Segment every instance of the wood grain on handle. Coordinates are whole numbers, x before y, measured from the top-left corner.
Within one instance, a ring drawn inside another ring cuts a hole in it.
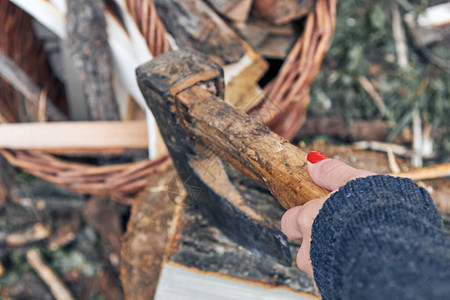
[[[253,118],[249,117],[246,113],[233,107],[214,95],[198,86],[193,86],[176,95],[177,99],[186,106],[181,110],[187,123],[185,129],[203,140],[207,147],[214,149],[216,154],[226,161],[267,187],[285,209],[304,204],[310,200],[328,195],[328,191],[316,185],[308,174],[307,166],[306,153],[290,143]]]

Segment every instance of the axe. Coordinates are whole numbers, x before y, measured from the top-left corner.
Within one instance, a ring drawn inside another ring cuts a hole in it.
[[[306,153],[302,151],[241,110],[224,101],[224,78],[222,68],[212,59],[206,55],[190,49],[183,49],[164,54],[139,67],[136,72],[139,85],[148,105],[155,117],[176,169],[188,193],[202,214],[233,241],[258,254],[272,259],[284,265],[290,265],[292,261],[286,237],[278,228],[268,222],[253,208],[247,205],[243,197],[228,178],[224,164],[230,164],[270,191],[280,204],[287,209],[327,195],[328,191],[316,185],[307,172]]]

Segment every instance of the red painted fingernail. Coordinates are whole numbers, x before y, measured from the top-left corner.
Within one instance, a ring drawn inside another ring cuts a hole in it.
[[[310,163],[314,164],[319,162],[325,159],[328,159],[329,157],[322,153],[318,151],[312,151],[307,154],[307,159]]]

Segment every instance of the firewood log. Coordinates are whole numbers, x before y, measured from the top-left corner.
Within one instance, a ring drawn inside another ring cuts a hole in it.
[[[231,20],[235,21],[246,22],[251,7],[254,0],[206,0],[218,13]]]
[[[199,0],[155,0],[154,3],[158,13],[167,30],[174,38],[177,44],[180,48],[189,47],[216,57],[218,62],[224,65],[226,89],[225,101],[233,104],[240,103],[245,107],[254,105],[258,98],[246,97],[248,90],[254,89],[258,81],[267,69],[267,63],[245,42],[205,3]]]
[[[306,15],[311,9],[315,1],[313,0],[254,0],[254,8],[252,12],[256,15],[278,25],[283,24]]]

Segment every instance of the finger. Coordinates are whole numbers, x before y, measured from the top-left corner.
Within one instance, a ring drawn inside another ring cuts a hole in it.
[[[297,206],[286,211],[281,220],[281,227],[282,231],[289,239],[296,240],[298,241],[302,239],[303,236],[300,230],[300,227],[297,220],[298,220],[300,215],[301,215],[302,210],[302,206]]]
[[[328,197],[328,196],[316,199],[315,199],[306,203],[306,204],[289,209],[283,216],[281,221],[281,225],[283,233],[289,238],[297,241],[311,234],[311,230],[313,222],[319,211]]]
[[[311,260],[310,255],[310,244],[311,240],[310,236],[306,238],[305,238],[302,243],[300,248],[297,254],[296,261],[297,267],[303,272],[307,274],[313,279],[314,279],[313,273],[313,269]]]
[[[376,174],[369,171],[354,168],[340,161],[332,159],[325,159],[315,163],[308,162],[308,170],[311,177],[315,183],[324,188],[331,191],[335,190],[344,185],[349,181],[361,177],[365,177],[370,176]]]

